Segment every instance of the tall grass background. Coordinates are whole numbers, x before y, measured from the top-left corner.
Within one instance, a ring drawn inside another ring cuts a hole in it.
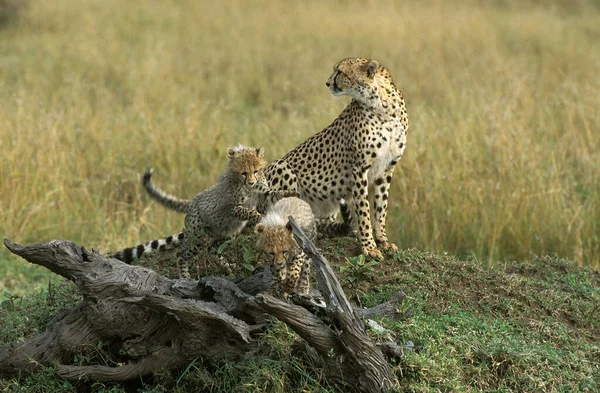
[[[157,185],[181,197],[190,197],[212,184],[225,165],[225,148],[240,143],[265,147],[268,159],[276,159],[329,124],[349,101],[331,96],[324,84],[335,62],[349,56],[373,57],[388,68],[405,96],[411,124],[407,149],[392,182],[388,220],[389,237],[402,248],[414,247],[476,258],[486,265],[554,252],[584,265],[599,266],[600,256],[600,2],[570,1],[303,1],[212,1],[28,0],[0,30],[0,235],[23,245],[64,238],[106,252],[179,231],[184,218],[147,200],[139,184],[142,171],[153,166]],[[41,281],[39,271],[1,250],[0,285],[15,291]]]

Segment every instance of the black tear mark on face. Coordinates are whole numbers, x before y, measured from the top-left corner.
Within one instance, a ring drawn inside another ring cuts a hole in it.
[[[335,77],[334,75],[333,83],[333,87],[335,92],[340,92],[341,90],[337,83],[337,80],[338,76],[342,73],[339,71],[337,71]]]

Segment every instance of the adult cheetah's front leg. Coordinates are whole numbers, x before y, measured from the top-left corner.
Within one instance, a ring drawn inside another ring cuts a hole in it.
[[[386,231],[386,220],[388,201],[389,190],[395,166],[395,162],[387,168],[383,176],[375,180],[374,191],[374,205],[375,210],[374,215],[374,234],[376,243],[380,245],[383,250],[387,251],[398,252],[398,247],[394,244],[389,242]]]
[[[371,223],[370,210],[370,206],[368,198],[368,169],[358,168],[353,171],[354,184],[353,191],[353,196],[355,207],[355,211],[357,216],[358,226],[362,252],[365,255],[380,260],[384,259],[382,253],[378,250],[373,236]]]

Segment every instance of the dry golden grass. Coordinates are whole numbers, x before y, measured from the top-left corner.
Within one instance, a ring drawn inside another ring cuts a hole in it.
[[[30,0],[18,23],[4,26],[0,43],[0,235],[22,244],[58,238],[69,239],[105,252],[179,230],[183,218],[143,198],[138,176],[148,167],[155,167],[155,183],[177,195],[190,197],[210,184],[224,168],[225,147],[239,143],[265,146],[268,158],[275,159],[330,123],[349,100],[331,97],[324,84],[335,61],[348,56],[373,57],[388,67],[406,97],[411,125],[407,151],[397,170],[391,192],[388,232],[397,245],[478,257],[484,264],[554,252],[585,265],[599,266],[600,257],[600,15],[598,5],[580,1],[525,2],[517,1],[450,1],[390,2],[353,0],[332,2],[258,1],[254,2],[75,0],[48,1]],[[4,252],[0,258],[16,262]]]

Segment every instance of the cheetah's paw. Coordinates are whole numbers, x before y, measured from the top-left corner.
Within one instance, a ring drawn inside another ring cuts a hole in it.
[[[383,254],[376,248],[363,248],[362,252],[365,256],[373,258],[381,261],[382,260],[384,259]]]
[[[398,252],[398,248],[395,244],[385,241],[380,244],[380,248],[385,251],[391,253],[396,253]]]

